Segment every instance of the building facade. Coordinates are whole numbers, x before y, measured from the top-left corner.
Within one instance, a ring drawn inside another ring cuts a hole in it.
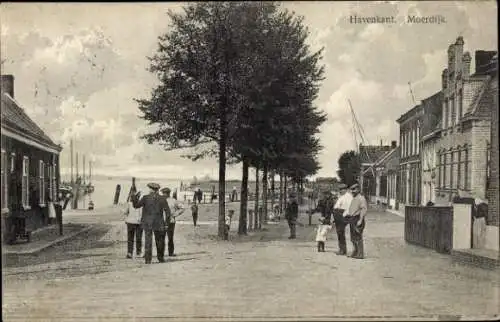
[[[421,203],[421,171],[420,148],[421,125],[424,112],[423,106],[419,104],[401,116],[397,121],[400,127],[400,143],[401,147],[400,154],[400,160],[398,182],[398,206],[403,209],[405,205],[417,205]]]
[[[420,161],[422,166],[421,181],[421,205],[425,205],[431,202],[434,204],[436,203],[436,196],[435,192],[437,185],[437,160],[436,158],[438,142],[440,138],[442,103],[442,93],[441,91],[421,101],[423,110],[421,127],[420,150]]]
[[[386,177],[379,177],[379,181],[377,184],[377,175],[374,167],[377,161],[394,147],[390,145],[383,145],[382,142],[379,146],[375,145],[359,145],[359,155],[361,167],[360,172],[360,177],[359,181],[362,193],[369,202],[376,203],[377,201],[377,196],[381,193],[376,189],[385,189],[386,185]],[[397,143],[393,142],[393,146]]]
[[[14,78],[10,75],[1,75],[1,184],[2,218],[20,218],[28,230],[34,230],[49,223],[48,216],[48,200],[55,200],[60,181],[59,168],[59,157],[61,150],[25,112],[18,102],[14,98]],[[4,231],[5,236],[9,236],[8,232]]]
[[[397,179],[399,164],[399,148],[396,141],[391,141],[391,147],[392,149],[384,154],[375,162],[373,167],[375,174],[375,195],[372,199],[372,202],[379,204],[386,205],[394,209],[396,205],[397,187]],[[365,173],[372,170],[366,169]]]
[[[476,51],[475,56],[476,71],[471,76],[470,71],[471,55],[467,52],[463,52],[464,42],[462,37],[458,37],[455,43],[450,45],[448,51],[448,65],[442,74],[442,117],[440,137],[436,147],[437,151],[437,185],[435,190],[437,203],[449,203],[459,190],[467,192],[477,198],[486,199],[486,195],[488,176],[488,162],[490,154],[491,105],[487,89],[491,78],[486,72],[485,66],[488,65],[495,53],[490,51]]]

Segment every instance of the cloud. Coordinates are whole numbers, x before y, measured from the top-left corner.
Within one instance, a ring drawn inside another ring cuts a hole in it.
[[[163,151],[161,147],[147,144],[138,138],[149,126],[138,117],[137,105],[132,99],[148,97],[157,80],[146,69],[148,62],[145,56],[151,56],[157,48],[157,37],[168,29],[167,9],[180,10],[184,4],[149,3],[113,4],[39,4],[19,5],[13,3],[2,6],[1,51],[3,73],[15,74],[15,98],[24,106],[28,114],[50,135],[64,146],[61,163],[63,167],[69,165],[69,140],[74,137],[75,149],[95,161],[95,172],[105,174],[158,173],[168,177],[218,176],[217,160],[211,159],[194,162],[181,157],[190,151]],[[316,104],[329,115],[320,135],[324,148],[319,157],[322,167],[318,175],[323,176],[335,175],[339,154],[356,146],[352,133],[351,115],[347,100],[351,100],[355,112],[371,144],[379,144],[381,138],[386,145],[399,137],[396,119],[413,106],[408,86],[410,80],[416,102],[439,91],[448,45],[463,34],[466,50],[497,49],[496,2],[285,2],[282,6],[303,16],[310,31],[308,43],[313,51],[324,46],[325,77]],[[448,23],[440,25],[412,25],[404,23],[404,17],[410,14],[433,15],[438,13],[446,17]],[[350,24],[349,15],[362,16],[396,16],[399,22],[394,25]],[[228,167],[228,178],[241,178],[241,165]]]

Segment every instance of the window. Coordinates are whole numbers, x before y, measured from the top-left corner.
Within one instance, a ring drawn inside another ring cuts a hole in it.
[[[45,204],[45,166],[44,161],[39,160],[39,175],[38,179],[39,179],[38,185],[39,191],[39,204]]]
[[[8,183],[7,176],[8,168],[7,170],[8,165],[7,158],[7,154],[5,150],[1,150],[1,200],[2,208],[7,208],[8,202],[8,192],[7,181]]]
[[[454,184],[456,184],[455,180],[454,179],[455,164],[454,153],[453,151],[449,153],[450,157],[450,184],[449,188],[452,189],[454,189]]]
[[[15,153],[11,153],[10,166],[10,172],[13,173],[15,169],[15,155],[16,157]]]
[[[487,171],[486,174],[486,190],[488,190],[490,186],[491,174],[491,145],[488,141],[487,143],[486,160]]]
[[[22,183],[22,205],[25,207],[29,207],[29,157],[25,156],[23,158]]]
[[[469,164],[470,160],[469,159],[469,155],[468,146],[465,146],[464,149],[464,184],[465,190],[470,190],[470,181],[471,181],[469,177]]]
[[[420,150],[420,145],[419,147],[420,142],[419,139],[420,131],[419,127],[421,126],[417,126],[416,131],[416,153],[419,154]]]
[[[458,106],[457,121],[458,122],[463,115],[464,111],[463,110],[463,94],[462,89],[460,89],[458,94],[457,101]]]
[[[456,109],[454,96],[451,96],[450,101],[450,126],[454,126],[455,125],[456,117]]]
[[[404,157],[404,153],[403,149],[404,143],[404,137],[402,132],[400,135],[400,145],[401,153],[401,157]]]
[[[51,180],[53,189],[52,194],[52,200],[57,200],[57,184],[56,169],[55,158],[53,158],[52,173],[52,175]]]
[[[462,184],[463,179],[462,168],[463,170],[462,162],[463,158],[462,153],[462,149],[463,148],[459,147],[457,153],[457,189],[464,189],[463,185]]]
[[[442,179],[441,156],[442,156],[440,152],[438,152],[437,161],[438,178],[438,182],[437,187],[441,189]]]
[[[445,101],[443,103],[443,129],[447,129],[448,125],[448,102],[445,98]]]

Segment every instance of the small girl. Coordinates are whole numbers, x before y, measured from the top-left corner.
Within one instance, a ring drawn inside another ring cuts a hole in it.
[[[224,229],[225,236],[225,240],[228,240],[229,238],[229,234],[232,218],[234,214],[234,210],[229,210],[225,217],[225,231]]]
[[[333,226],[326,224],[326,218],[322,217],[319,219],[320,223],[317,228],[316,240],[317,242],[318,252],[325,252],[325,243],[327,239],[327,235],[330,230]]]

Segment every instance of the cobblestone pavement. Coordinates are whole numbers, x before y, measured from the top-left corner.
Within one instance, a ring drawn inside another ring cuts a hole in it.
[[[238,223],[234,222],[230,242],[215,241],[217,226],[207,222],[194,228],[185,217],[176,228],[176,256],[163,264],[144,265],[144,259],[126,260],[125,226],[118,216],[108,223],[102,223],[76,240],[44,252],[43,260],[26,260],[25,265],[3,269],[3,310],[5,320],[69,320],[78,316],[78,321],[111,318],[118,320],[164,317],[180,320],[203,318],[255,320],[270,319],[363,320],[446,320],[486,318],[498,314],[500,285],[497,272],[453,264],[450,257],[430,250],[405,244],[403,238],[403,219],[395,215],[381,212],[369,212],[365,237],[366,260],[357,260],[333,254],[336,249],[335,234],[327,243],[327,253],[316,253],[313,227],[306,226],[307,216],[301,215],[297,240],[287,240],[288,228],[284,222],[266,225],[263,232],[250,232],[248,236],[237,236],[235,232]]]

